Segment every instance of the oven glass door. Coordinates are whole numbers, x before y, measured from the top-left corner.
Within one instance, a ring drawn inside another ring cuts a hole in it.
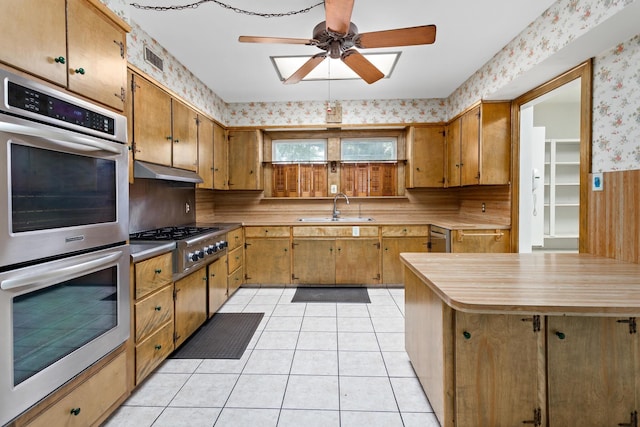
[[[0,273],[0,340],[3,344],[0,350],[0,393],[3,397],[0,407],[0,415],[15,410],[10,416],[16,416],[116,348],[128,338],[130,329],[129,300],[129,247],[124,245]],[[10,420],[0,416],[0,426]]]

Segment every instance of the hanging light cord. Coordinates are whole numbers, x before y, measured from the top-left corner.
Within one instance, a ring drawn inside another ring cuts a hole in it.
[[[141,5],[137,3],[131,3],[131,6],[137,9],[159,11],[179,10],[190,9],[196,9],[202,4],[211,2],[216,4],[219,6],[237,13],[253,16],[257,16],[265,18],[282,17],[306,13],[310,11],[314,8],[324,4],[324,1],[318,3],[300,10],[278,13],[266,13],[250,11],[226,4],[217,0],[200,0],[194,3],[183,5],[161,6],[151,6]]]
[[[331,103],[331,66],[330,68],[331,63],[331,59],[329,58],[327,62],[328,62],[328,75],[327,73],[328,79],[327,77],[328,83],[328,97],[327,108],[327,112],[330,113],[332,112]]]

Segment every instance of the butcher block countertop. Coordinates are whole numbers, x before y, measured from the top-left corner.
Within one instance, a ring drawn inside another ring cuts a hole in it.
[[[401,261],[439,296],[447,305],[458,311],[474,313],[607,316],[640,316],[640,265],[587,254],[551,253],[529,254],[486,254],[470,253],[462,254],[402,253]]]

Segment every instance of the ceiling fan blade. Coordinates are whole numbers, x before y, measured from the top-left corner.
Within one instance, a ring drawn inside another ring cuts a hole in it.
[[[270,43],[293,44],[314,45],[318,42],[312,39],[294,38],[265,37],[255,36],[240,36],[238,40],[239,42],[250,43]]]
[[[352,12],[354,4],[354,0],[325,0],[326,27],[329,31],[343,35],[348,34],[350,26]]]
[[[364,80],[369,84],[371,84],[379,80],[384,77],[383,73],[361,54],[357,51],[353,49],[349,49],[343,53],[341,58],[343,62]]]
[[[326,57],[326,53],[322,53],[313,56],[295,72],[290,76],[282,83],[286,84],[294,84],[299,82],[321,63]]]
[[[390,30],[365,33],[361,33],[355,45],[360,48],[378,48],[416,45],[431,44],[435,42],[436,34],[436,25],[421,26]]]

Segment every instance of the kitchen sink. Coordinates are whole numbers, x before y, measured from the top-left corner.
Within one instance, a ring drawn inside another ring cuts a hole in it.
[[[299,218],[298,221],[303,222],[362,222],[371,222],[375,220],[370,217],[340,217],[336,218],[328,217],[310,217],[306,218]]]

